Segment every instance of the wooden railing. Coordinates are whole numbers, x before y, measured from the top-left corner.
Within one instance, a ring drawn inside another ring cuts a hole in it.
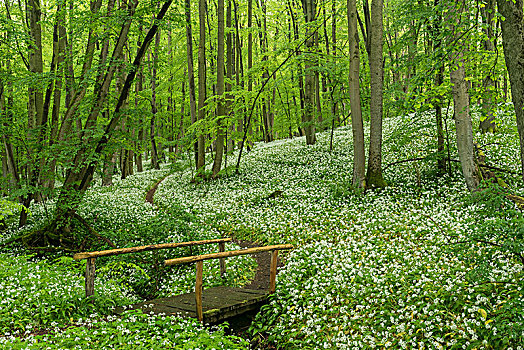
[[[91,252],[87,252],[77,253],[72,257],[76,260],[86,259],[85,286],[86,297],[94,295],[95,268],[95,262],[98,257],[110,256],[149,251],[194,246],[219,243],[219,252],[225,252],[225,243],[231,241],[231,238],[225,238],[223,239],[219,239],[171,243],[142,246],[117,249]],[[221,261],[221,274],[225,274],[225,262],[223,258]]]
[[[203,276],[203,261],[213,259],[221,259],[220,267],[222,275],[225,271],[225,258],[230,257],[257,253],[271,251],[270,277],[270,284],[269,293],[274,293],[276,288],[277,259],[279,250],[286,250],[293,249],[293,246],[289,244],[283,245],[276,245],[223,252],[195,256],[183,257],[169,260],[165,260],[164,264],[167,266],[179,264],[196,262],[196,276],[195,293],[196,311],[197,317],[200,322],[203,322],[202,294]]]

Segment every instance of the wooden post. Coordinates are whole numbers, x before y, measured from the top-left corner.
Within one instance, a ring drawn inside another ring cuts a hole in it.
[[[89,297],[94,295],[94,291],[95,271],[96,267],[95,264],[96,258],[88,258],[86,261],[85,283],[85,289],[86,297]]]
[[[196,307],[196,311],[197,317],[200,322],[203,322],[203,317],[202,296],[203,274],[203,261],[197,261],[196,264],[196,278],[195,293]]]
[[[222,278],[224,278],[226,273],[226,269],[225,258],[219,258],[220,268],[220,274]],[[226,243],[223,242],[219,243],[219,252],[225,252],[225,244]]]
[[[278,250],[272,250],[271,253],[270,275],[270,286],[269,293],[271,294],[275,292],[276,290],[276,278],[277,268]]]

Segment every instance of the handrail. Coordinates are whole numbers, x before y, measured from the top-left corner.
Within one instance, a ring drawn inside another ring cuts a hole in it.
[[[86,259],[85,288],[86,297],[94,296],[95,264],[96,258],[105,256],[109,256],[133,253],[163,249],[184,247],[219,243],[219,252],[225,252],[225,243],[232,241],[232,238],[224,238],[222,239],[218,239],[195,241],[172,243],[168,243],[152,245],[116,249],[100,251],[77,253],[72,257],[76,260]],[[221,260],[221,275],[225,275],[225,262]]]
[[[197,241],[170,243],[142,246],[124,248],[107,250],[102,251],[88,252],[77,253],[72,257],[76,260],[79,260],[91,258],[95,258],[105,256],[109,256],[148,251],[162,249],[174,248],[192,246],[208,244],[219,243],[224,243],[232,241],[232,238],[225,238],[221,239],[217,239]]]
[[[202,290],[203,288],[203,260],[220,259],[221,265],[220,263],[221,274],[225,269],[225,258],[230,257],[257,253],[271,251],[270,277],[270,286],[269,293],[271,294],[275,292],[276,288],[276,277],[278,257],[278,250],[287,250],[295,248],[290,244],[285,244],[281,245],[276,245],[244,249],[231,251],[208,254],[165,260],[164,265],[169,266],[179,264],[196,262],[196,268],[195,299],[197,319],[201,322],[203,322]]]
[[[184,257],[166,260],[164,261],[164,265],[168,266],[180,264],[200,261],[214,259],[231,257],[236,256],[251,254],[269,251],[278,250],[286,250],[293,249],[293,245],[289,244],[282,245],[277,245],[236,250],[232,251],[223,252],[207,254],[194,256]]]

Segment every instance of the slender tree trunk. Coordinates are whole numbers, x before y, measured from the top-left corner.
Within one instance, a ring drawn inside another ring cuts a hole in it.
[[[251,100],[251,93],[253,89],[253,84],[251,71],[253,64],[253,56],[252,51],[253,47],[252,20],[253,15],[252,11],[253,7],[252,2],[254,0],[248,0],[248,16],[247,20],[248,32],[248,46],[247,51],[248,58],[247,56],[248,63],[247,61],[248,87],[248,102],[252,101]],[[253,132],[253,128],[252,123],[248,123],[246,118],[244,122],[247,126],[249,135],[248,144],[248,151],[253,145],[252,138]],[[247,112],[245,117],[247,118]]]
[[[315,43],[314,36],[309,35],[312,29],[311,24],[316,20],[316,0],[302,0],[307,27],[306,32],[306,36],[309,36],[306,42],[306,51],[309,53],[305,60],[305,94],[304,99],[305,103],[304,118],[306,123],[305,127],[306,141],[306,145],[313,145],[316,141],[315,118],[314,119],[315,111],[315,99],[316,95],[315,82],[315,75],[313,71],[315,67],[315,58],[311,56],[314,49]]]
[[[7,131],[14,118],[12,108],[14,105],[14,90],[12,81],[8,80],[7,85],[2,86],[2,93],[0,93],[0,114],[3,126]],[[3,143],[6,154],[6,161],[10,176],[10,183],[15,188],[20,188],[20,179],[19,170],[15,156],[15,151],[11,141],[10,133],[2,133]],[[11,63],[8,58],[6,61],[6,71],[8,76],[12,76]]]
[[[233,34],[232,21],[232,6],[231,2],[234,0],[228,0],[226,17],[227,37],[226,41],[227,52],[226,56],[227,67],[226,71],[227,77],[227,82],[225,85],[226,96],[225,107],[225,115],[229,117],[228,121],[229,127],[229,136],[227,139],[227,145],[226,152],[231,152],[234,146],[233,141],[232,133],[234,130],[234,122],[232,122],[233,118],[231,118],[232,110],[231,108],[233,96],[231,94],[232,86],[231,82],[233,79],[234,67],[235,63],[234,48]]]
[[[57,60],[56,64],[58,73],[55,83],[53,98],[53,106],[51,114],[51,130],[49,140],[49,146],[51,147],[58,142],[58,135],[60,119],[60,110],[62,95],[62,82],[65,75],[65,67],[64,67],[66,52],[67,37],[65,25],[65,2],[59,4],[60,12],[57,8],[57,16],[59,16],[57,20],[57,38],[53,41],[57,43]],[[49,173],[47,182],[45,186],[50,189],[54,189],[55,182],[56,164],[57,162],[56,157],[52,157],[49,163]]]
[[[59,133],[59,140],[66,140],[71,134],[74,119],[81,102],[82,102],[88,90],[88,81],[81,81],[80,86],[74,88],[73,50],[72,35],[70,31],[70,39],[68,43],[68,74],[66,80],[68,93],[66,96],[66,101],[67,109],[62,118],[62,124]],[[88,37],[85,54],[84,55],[85,59],[82,66],[80,78],[86,77],[92,65],[96,43],[96,36],[95,34],[96,28],[91,28],[89,32]],[[94,18],[97,16],[101,6],[102,0],[92,0],[90,4],[91,17],[90,21],[94,23]],[[82,128],[81,123],[76,125],[79,132]],[[76,121],[81,121],[77,117]],[[71,8],[69,12],[73,12]]]
[[[27,165],[27,180],[28,186],[31,190],[22,196],[22,203],[27,209],[31,202],[38,194],[36,187],[39,180],[41,171],[40,166],[41,165],[40,158],[46,132],[47,120],[44,114],[44,98],[42,90],[32,84],[28,90],[28,133],[27,137],[28,143],[28,157],[30,161]],[[41,79],[43,72],[41,14],[41,5],[39,0],[26,0],[26,20],[28,25],[30,40],[28,57],[29,70],[35,79]],[[25,225],[27,221],[27,211],[23,210],[20,215],[19,226],[21,227]]]
[[[156,92],[157,80],[157,76],[158,54],[160,43],[160,31],[157,31],[155,38],[154,55],[153,53],[152,67],[150,68],[151,74],[151,87],[152,91],[151,102],[151,107],[152,115],[150,123],[150,130],[151,152],[151,168],[156,169],[160,169],[159,160],[159,153],[157,148],[157,144],[155,136],[156,134],[156,119],[158,111],[157,98]]]
[[[314,73],[315,91],[316,118],[314,118],[318,124],[320,131],[326,130],[323,124],[322,107],[321,93],[320,82],[320,74],[318,70],[319,63],[319,59],[318,55],[320,51],[319,42],[319,35],[317,30],[314,36],[315,50],[316,57],[315,61],[316,68]]]
[[[173,97],[173,90],[174,82],[173,71],[170,71],[168,80],[169,80],[167,103],[167,112],[168,124],[167,141],[169,142],[168,151],[169,155],[168,156],[169,159],[174,161],[175,157],[175,146],[173,145],[175,137],[175,120],[175,103]],[[170,63],[173,64],[174,62],[173,54],[172,37],[172,31],[169,27],[168,34],[168,53],[167,53]],[[182,90],[183,92],[182,105],[186,102],[183,100],[185,97],[185,89],[186,71],[184,68],[184,78],[182,81]],[[181,120],[183,117],[181,114]],[[178,138],[177,143],[178,145]]]
[[[206,12],[206,7],[205,0],[199,0],[199,45],[198,68],[198,119],[201,123],[205,118],[206,83],[206,32],[205,22]],[[203,169],[205,165],[205,145],[204,132],[200,130],[198,137],[198,155],[196,165],[196,171],[198,175]]]
[[[483,119],[480,124],[480,128],[482,132],[496,132],[495,116],[493,109],[495,89],[496,82],[493,78],[490,71],[487,71],[483,84],[484,94],[482,103]],[[483,0],[483,6],[481,9],[483,19],[485,26],[485,32],[486,38],[484,41],[484,50],[491,55],[495,55],[495,40],[496,40],[494,32],[495,22],[495,0]]]
[[[9,133],[2,133],[2,148],[4,153],[7,175],[5,178],[10,188],[18,188],[20,185],[20,178],[14,152]],[[2,80],[0,80],[0,119],[5,130],[9,130],[10,125],[13,119],[13,114],[11,109],[13,105],[13,90],[11,80],[5,86]],[[6,72],[8,76],[12,75],[9,58],[6,62]],[[7,105],[6,102],[6,95],[7,97]]]
[[[377,187],[381,188],[386,186],[382,173],[382,129],[383,107],[383,0],[372,0],[371,7],[371,35],[370,44],[371,48],[369,62],[370,60],[370,82],[371,88],[370,111],[370,141],[368,163],[366,178],[366,185],[369,187]]]
[[[521,164],[524,178],[524,62],[524,23],[523,0],[517,0],[514,2],[510,0],[497,0],[498,7],[499,11],[505,19],[501,24],[503,44],[505,60],[509,76],[511,87],[511,94],[516,114],[517,127],[520,138],[520,150]]]
[[[446,161],[444,152],[445,150],[445,140],[442,110],[442,105],[443,101],[441,96],[436,96],[435,109],[437,133],[437,166],[439,174],[444,174],[446,170]],[[442,17],[439,13],[433,27],[433,33],[434,39],[433,43],[434,47],[434,52],[437,52],[441,50],[442,43],[441,34],[441,27]],[[435,79],[435,85],[437,88],[444,83],[444,62],[439,62],[436,70]],[[439,5],[440,0],[434,0],[434,6],[436,9]]]
[[[190,114],[191,124],[196,123],[198,117],[197,115],[196,94],[193,57],[193,39],[192,32],[191,9],[191,4],[190,0],[185,0],[186,29],[187,58],[188,74],[189,81],[188,82],[189,95],[190,109]],[[197,164],[199,159],[199,144],[200,136],[194,141],[194,150],[195,164]]]
[[[218,100],[217,107],[217,127],[216,152],[212,172],[215,179],[221,169],[224,150],[224,132],[223,119],[226,115],[226,111],[224,97],[225,88],[224,73],[225,68],[224,61],[224,35],[225,31],[224,14],[224,0],[218,0],[217,11],[218,22],[217,47],[217,96]]]
[[[357,27],[357,13],[356,0],[348,0],[347,3],[350,52],[350,64],[349,89],[351,108],[353,139],[354,156],[353,167],[353,186],[359,188],[366,188],[365,171],[365,158],[364,135],[363,123],[361,105],[359,81],[360,62],[359,37]]]
[[[186,90],[186,83],[185,85],[187,72],[184,69],[184,78],[182,84],[182,101],[180,109],[180,122],[178,130],[176,139],[177,139],[175,150],[175,155],[177,155],[182,152],[180,151],[182,140],[184,136],[184,122],[185,112]],[[174,126],[173,128],[173,133],[174,131]],[[193,80],[193,84],[194,86],[194,82]]]
[[[143,172],[143,157],[144,149],[143,151],[144,133],[144,127],[142,117],[140,117],[140,122],[139,122],[137,139],[135,145],[135,161],[138,173]],[[135,92],[136,90],[135,99],[135,109],[139,109],[139,95],[143,88],[143,79],[144,81],[143,72],[143,67],[140,67],[138,74],[137,72],[137,77],[135,85]]]
[[[479,185],[479,175],[475,160],[471,118],[469,112],[469,96],[466,84],[464,56],[462,48],[458,47],[452,54],[451,61],[450,74],[454,104],[454,108],[457,137],[457,147],[463,173],[467,186],[470,191],[475,191]],[[455,32],[455,40],[458,40],[462,31],[460,27],[460,17],[465,7],[465,0],[459,0],[454,7],[451,8],[451,13],[456,14],[455,25],[451,25],[452,32]]]
[[[242,44],[240,38],[240,22],[238,14],[238,7],[236,1],[237,0],[233,0],[235,16],[235,27],[236,33],[235,38],[236,46],[235,44],[236,52],[236,85],[241,87],[242,90],[244,90],[244,79],[243,81],[244,73],[243,57],[242,48]],[[244,109],[244,116],[239,116],[239,119],[237,121],[237,129],[240,134],[243,134],[246,122],[245,123],[245,118],[247,115],[247,106]],[[240,141],[238,147],[243,148],[242,140]],[[245,105],[246,98],[242,98],[243,101]]]
[[[266,81],[269,76],[267,69],[267,63],[268,59],[267,50],[267,34],[266,7],[265,0],[259,0],[258,5],[263,19],[257,21],[259,28],[260,54],[262,55],[263,69],[261,80]],[[261,104],[261,109],[262,113],[261,118],[262,123],[261,123],[263,134],[263,138],[265,143],[272,141],[272,134],[270,128],[269,116],[269,112],[270,108],[268,98],[264,94],[260,96]]]

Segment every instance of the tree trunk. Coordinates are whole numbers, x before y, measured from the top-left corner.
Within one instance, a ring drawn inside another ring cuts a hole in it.
[[[60,119],[60,110],[62,95],[62,81],[66,74],[64,66],[66,51],[67,37],[65,25],[65,8],[61,2],[57,11],[58,16],[56,27],[57,25],[57,37],[54,41],[56,44],[56,55],[57,59],[56,63],[57,71],[57,78],[55,82],[53,98],[53,107],[51,113],[51,130],[49,140],[49,146],[51,147],[58,142],[58,135]],[[56,162],[57,162],[56,157],[52,157],[48,166],[48,178],[45,185],[48,189],[53,189],[55,184]]]
[[[475,161],[471,118],[469,112],[469,95],[467,89],[465,77],[465,71],[464,56],[462,48],[458,47],[455,52],[452,52],[450,74],[454,104],[454,108],[457,137],[457,145],[459,157],[467,186],[470,191],[475,191],[479,185],[479,179],[478,170]],[[455,23],[451,28],[455,35],[455,40],[458,40],[462,31],[460,27],[460,18],[465,6],[465,0],[461,0],[456,3],[456,8],[452,8],[451,13],[457,16]]]
[[[191,124],[196,123],[197,119],[197,115],[196,94],[193,57],[193,39],[192,32],[191,9],[191,4],[190,0],[185,0],[186,31],[187,56],[188,76],[189,79],[188,84],[189,94],[190,110],[190,114]],[[200,135],[199,139],[194,141],[194,150],[195,164],[199,163],[198,162],[199,156],[199,143]]]
[[[236,1],[237,0],[233,0],[235,17],[235,29],[236,33],[235,37],[236,59],[236,85],[240,87],[244,91],[244,79],[243,81],[244,74],[244,70],[242,48],[242,44],[240,38],[240,26],[238,12],[238,7]],[[239,116],[237,122],[237,131],[241,134],[243,134],[245,125],[246,124],[245,117],[247,117],[247,106],[243,109],[244,111],[244,116]],[[238,147],[239,148],[243,148],[242,140],[240,141]],[[246,98],[242,98],[243,101],[245,105]]]
[[[304,114],[306,141],[306,145],[313,145],[316,141],[315,118],[315,99],[316,95],[315,82],[315,74],[313,71],[315,67],[315,58],[311,56],[314,49],[315,43],[314,36],[310,35],[312,30],[311,24],[316,20],[316,0],[302,0],[306,22],[306,36],[309,36],[306,42],[306,50],[308,54],[305,60],[305,94],[304,99],[305,105]]]
[[[138,132],[137,139],[135,145],[135,163],[137,168],[137,172],[143,172],[143,157],[144,149],[143,151],[144,135],[144,127],[142,117],[140,117],[138,128]],[[139,94],[143,89],[143,67],[140,67],[138,74],[137,72],[137,77],[135,85],[135,92],[136,90],[135,99],[135,109],[138,109],[139,105]]]
[[[360,56],[359,43],[360,42],[357,27],[357,13],[356,0],[348,0],[347,2],[350,55],[349,90],[350,97],[352,122],[354,156],[353,167],[353,186],[357,188],[366,188],[365,171],[365,157],[364,134],[359,84]]]
[[[444,130],[442,112],[442,98],[440,95],[435,97],[435,109],[437,133],[437,167],[439,174],[444,174],[446,170],[446,162],[444,152],[445,146]],[[433,51],[436,52],[440,50],[442,45],[441,32],[441,27],[442,17],[439,12],[433,27]],[[435,79],[435,87],[440,87],[444,82],[444,62],[439,62],[436,70]],[[434,8],[438,8],[440,0],[434,0]]]
[[[199,44],[198,67],[198,121],[202,122],[205,118],[206,83],[206,32],[205,20],[206,14],[206,7],[205,0],[199,0]],[[204,132],[200,130],[198,137],[198,155],[196,165],[196,171],[199,175],[204,170],[205,162],[205,145]]]
[[[483,85],[484,93],[482,104],[482,113],[484,118],[479,125],[482,132],[496,132],[495,115],[493,109],[495,89],[496,82],[493,78],[490,71],[488,71],[485,76]],[[495,21],[495,0],[483,0],[483,6],[481,9],[483,19],[485,26],[485,32],[486,38],[484,41],[484,50],[491,55],[495,55],[495,42],[496,38],[494,33]]]
[[[151,169],[160,169],[159,160],[159,153],[157,147],[157,143],[155,137],[156,133],[155,126],[156,118],[158,111],[156,91],[157,81],[157,76],[158,54],[160,43],[160,31],[157,31],[155,38],[154,55],[153,53],[152,67],[150,67],[151,77],[151,87],[152,91],[151,102],[151,107],[152,115],[150,123],[150,130],[151,152]]]
[[[366,185],[369,187],[376,187],[381,188],[386,186],[382,173],[382,129],[383,107],[383,0],[372,0],[371,7],[371,35],[370,44],[371,48],[370,53],[370,83],[371,87],[370,110],[370,141],[368,163],[366,178]]]
[[[27,139],[29,163],[27,165],[27,181],[29,192],[22,195],[22,203],[27,209],[31,202],[38,194],[36,188],[39,181],[42,149],[46,133],[47,121],[44,111],[44,98],[42,90],[34,85],[30,85],[28,89],[28,130]],[[38,80],[42,78],[43,70],[42,44],[41,13],[41,5],[39,0],[26,0],[26,20],[28,25],[30,41],[28,48],[29,52],[28,54],[29,70],[34,79]],[[20,215],[19,226],[21,227],[25,225],[27,221],[27,211],[22,210]]]
[[[234,122],[232,122],[233,118],[230,117],[233,112],[231,108],[233,96],[231,94],[232,86],[231,82],[233,79],[234,68],[235,64],[234,45],[233,37],[232,18],[232,7],[231,2],[234,0],[228,0],[226,19],[226,26],[228,30],[227,35],[227,55],[226,53],[227,61],[227,67],[226,71],[227,77],[227,82],[225,85],[226,96],[225,107],[225,115],[229,117],[228,121],[229,127],[229,137],[227,137],[227,144],[226,151],[227,153],[232,152],[234,147],[232,134],[234,130]]]
[[[225,31],[224,14],[224,0],[218,0],[217,11],[218,22],[217,47],[217,96],[218,100],[217,107],[217,127],[216,152],[212,172],[213,178],[216,178],[221,169],[224,150],[224,132],[223,119],[226,115],[224,96],[225,89],[224,70],[225,69],[224,62],[224,35]]]
[[[257,4],[259,8],[262,18],[261,20],[257,20],[259,29],[258,34],[259,32],[260,54],[262,57],[262,72],[261,81],[266,81],[269,75],[267,69],[267,63],[268,59],[267,50],[267,39],[266,34],[267,30],[266,15],[266,9],[265,0],[258,0]],[[269,122],[269,102],[265,94],[260,94],[261,114],[261,124],[263,139],[266,143],[271,141],[271,134]]]
[[[184,122],[185,112],[186,90],[186,77],[187,73],[185,69],[184,71],[184,78],[182,84],[182,101],[180,109],[180,122],[177,134],[176,140],[175,155],[177,155],[182,151],[180,151],[182,140],[184,136]],[[195,147],[198,144],[194,143]],[[173,133],[174,131],[174,125],[173,127]],[[193,84],[194,86],[194,82],[193,80]]]
[[[248,58],[247,56],[248,63],[247,61],[248,87],[248,102],[252,101],[251,100],[251,94],[253,87],[253,83],[252,78],[251,71],[253,64],[252,48],[253,48],[252,20],[253,14],[252,16],[252,11],[253,7],[252,2],[254,0],[248,0],[248,16],[247,20],[248,32],[248,46],[247,51]],[[248,132],[250,136],[247,147],[248,151],[253,145],[253,141],[250,139],[253,134],[253,130],[252,123],[248,123],[247,116],[246,114],[245,124],[246,124],[248,128]]]
[[[516,115],[517,126],[520,138],[520,150],[521,164],[524,180],[524,25],[523,0],[517,0],[514,2],[510,0],[497,0],[498,7],[499,11],[505,19],[501,24],[504,53],[507,68],[511,87],[511,93]]]

